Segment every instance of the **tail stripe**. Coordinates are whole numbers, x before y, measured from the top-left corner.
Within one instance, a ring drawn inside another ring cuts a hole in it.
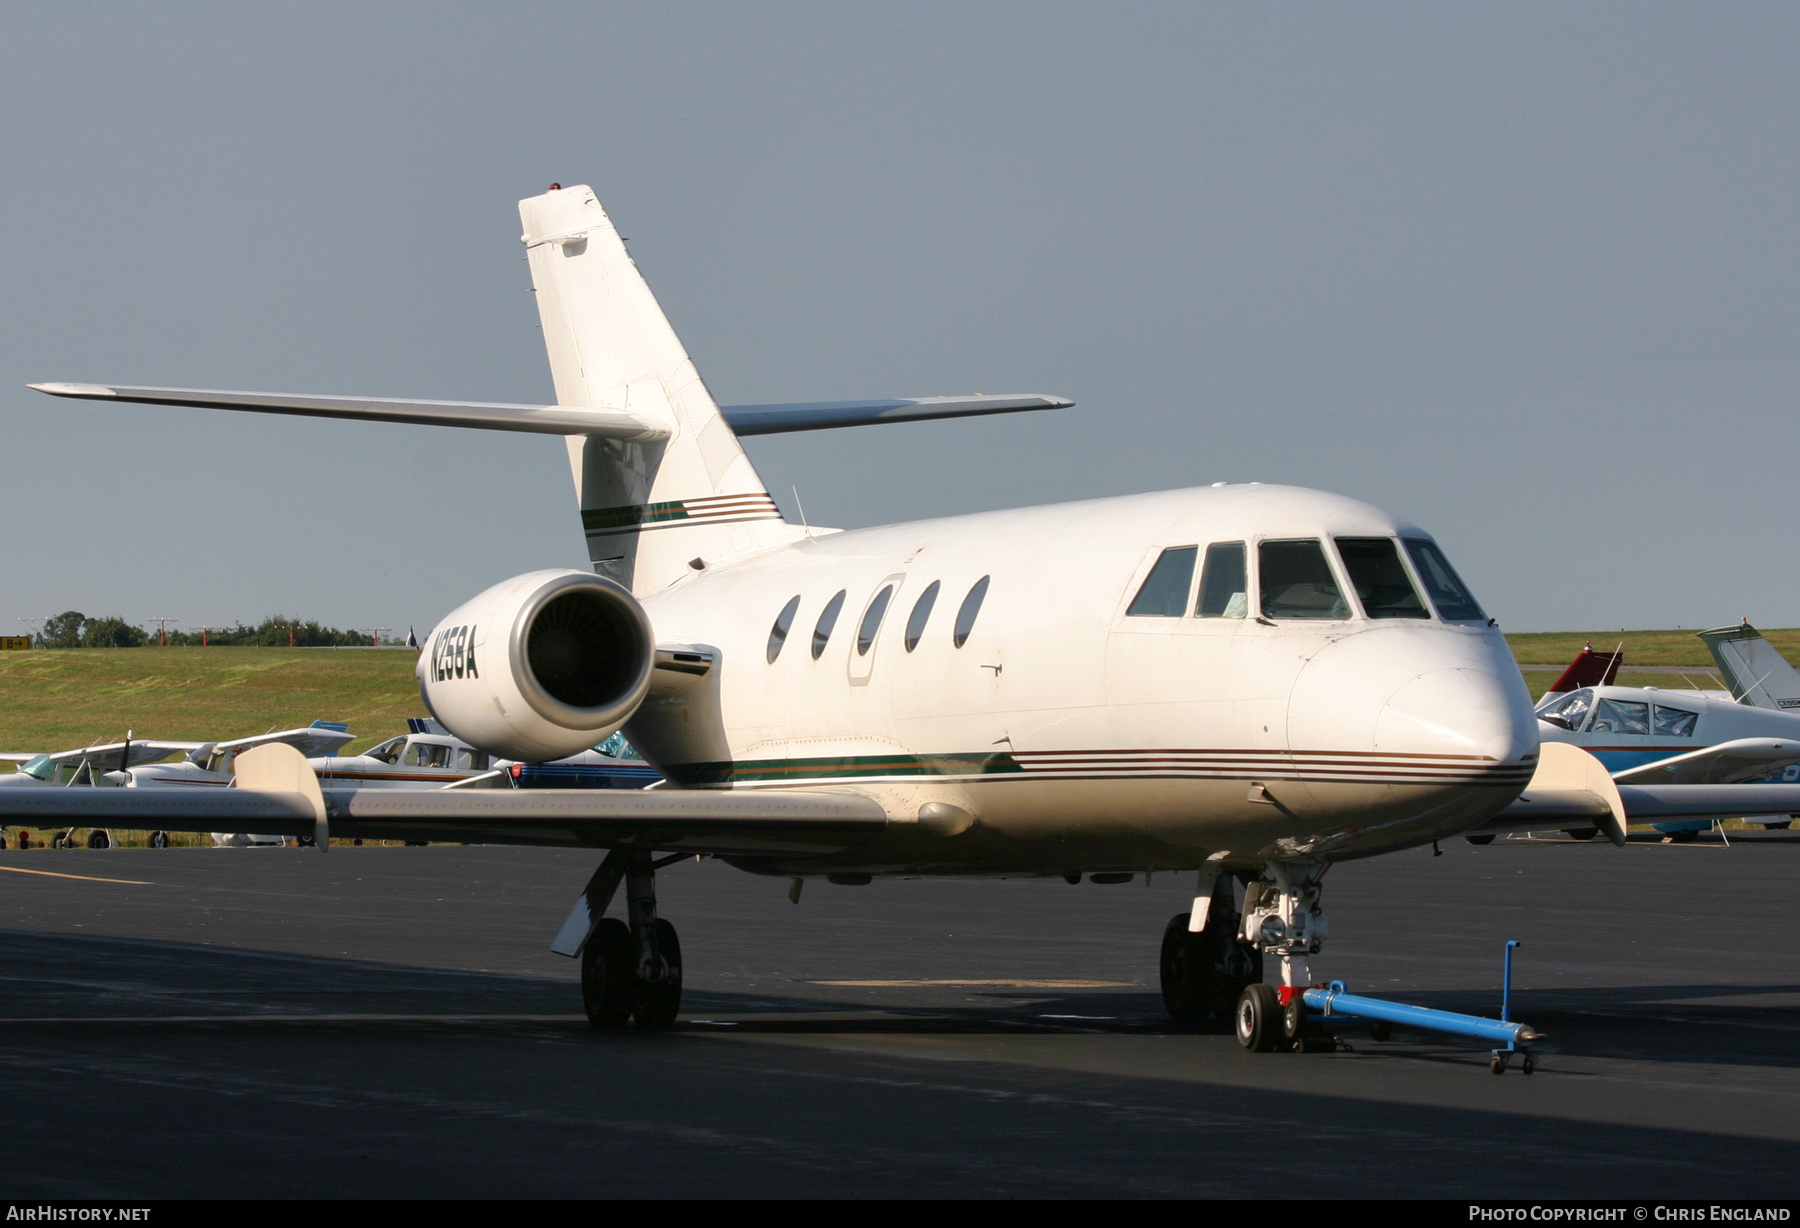
[[[583,527],[588,534],[607,533],[644,527],[657,527],[678,522],[719,521],[730,519],[779,519],[781,513],[768,493],[757,493],[711,496],[646,504],[587,509],[582,510]]]

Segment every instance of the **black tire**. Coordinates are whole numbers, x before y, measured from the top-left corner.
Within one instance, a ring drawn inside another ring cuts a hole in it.
[[[1376,1042],[1384,1042],[1390,1039],[1392,1035],[1393,1025],[1389,1020],[1373,1020],[1370,1025],[1370,1035],[1372,1040]]]
[[[631,1015],[635,977],[631,935],[621,920],[608,918],[602,920],[584,948],[581,957],[581,979],[584,1010],[591,1025],[597,1028],[617,1028],[626,1025]]]
[[[87,842],[88,849],[107,849],[111,847],[111,841],[106,831],[102,829],[97,829],[90,832]]]
[[[632,1013],[639,1027],[652,1030],[663,1030],[673,1025],[679,1012],[682,988],[682,964],[680,947],[675,928],[668,920],[659,918],[657,922],[657,947],[667,970],[666,979],[653,983],[637,981]]]
[[[1507,1058],[1505,1054],[1495,1053],[1490,1060],[1490,1072],[1497,1076],[1502,1075],[1507,1067]]]
[[[1496,838],[1496,833],[1488,833],[1481,835],[1469,836],[1465,837],[1468,843],[1479,846],[1485,846],[1493,843]]]
[[[1669,838],[1672,843],[1689,843],[1695,841],[1701,833],[1698,829],[1680,829],[1669,834]]]
[[[1234,909],[1215,906],[1209,910],[1207,927],[1198,934],[1188,932],[1189,913],[1173,915],[1165,928],[1160,959],[1161,986],[1165,1008],[1174,1020],[1196,1023],[1229,1020],[1243,988],[1262,980],[1262,953],[1237,941],[1238,915]]]
[[[1598,834],[1598,829],[1594,827],[1584,827],[1586,828],[1569,829],[1565,831],[1566,835],[1575,840],[1587,841],[1595,838]]]
[[[1264,984],[1255,984],[1245,987],[1238,1000],[1235,1013],[1236,1033],[1240,1044],[1252,1052],[1274,1052],[1282,1040],[1281,1010],[1278,996],[1274,988]]]
[[[0,830],[0,850],[4,850],[8,847],[4,832],[3,830]]]
[[[169,838],[167,832],[158,830],[151,833],[149,839],[149,844],[151,848],[163,849],[169,847]]]
[[[1769,823],[1764,826],[1768,830],[1783,830],[1790,829],[1792,825],[1792,820],[1786,820],[1784,821]]]
[[[1205,990],[1200,972],[1201,956],[1199,938],[1188,931],[1189,914],[1178,913],[1169,920],[1163,936],[1159,965],[1161,990],[1165,1008],[1172,1019],[1183,1022],[1205,1022],[1212,1012],[1212,1004]]]
[[[1296,991],[1289,999],[1286,1005],[1281,1007],[1281,1034],[1285,1046],[1296,1052],[1303,1052],[1303,1036],[1306,1020],[1306,1012],[1302,994]]]
[[[1525,1075],[1530,1075],[1534,1073],[1535,1067],[1534,1055],[1528,1052],[1523,1055],[1521,1066],[1521,1073]]]
[[[69,847],[69,838],[67,833],[60,832],[53,835],[51,841],[52,848],[60,849]]]

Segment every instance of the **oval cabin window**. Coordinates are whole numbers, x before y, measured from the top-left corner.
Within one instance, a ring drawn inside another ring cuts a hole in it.
[[[780,654],[800,604],[800,596],[796,595],[783,607],[773,625],[769,636],[766,654],[768,663],[773,664]]]
[[[962,647],[969,637],[980,611],[989,586],[991,576],[983,576],[971,589],[959,607],[953,630],[953,643],[956,648]]]
[[[939,581],[933,581],[926,589],[915,604],[908,618],[904,639],[904,645],[907,652],[912,652],[920,641],[928,622],[941,586]]]
[[[856,649],[859,656],[867,654],[874,642],[887,609],[894,594],[894,585],[885,585],[870,603],[860,623],[857,636]]]
[[[839,590],[827,603],[821,613],[813,634],[811,652],[813,659],[818,659],[826,648],[847,595],[845,590]]]

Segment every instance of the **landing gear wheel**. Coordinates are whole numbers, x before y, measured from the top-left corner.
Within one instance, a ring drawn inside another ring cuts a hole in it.
[[[1246,986],[1238,999],[1235,1016],[1237,1038],[1244,1047],[1253,1052],[1274,1052],[1282,1038],[1281,1009],[1276,991],[1265,983]]]
[[[6,839],[3,831],[0,831],[0,850],[6,849],[7,845]]]
[[[1289,999],[1286,1005],[1281,1007],[1281,1034],[1285,1047],[1295,1052],[1305,1052],[1303,1034],[1306,1017],[1305,1007],[1300,993],[1296,992]]]
[[[1534,1072],[1535,1066],[1534,1055],[1528,1052],[1522,1057],[1521,1069],[1521,1073],[1525,1075],[1530,1075]]]
[[[169,847],[168,832],[159,830],[151,833],[149,839],[149,847],[160,849]]]
[[[1376,1042],[1384,1042],[1390,1039],[1392,1035],[1393,1026],[1391,1022],[1386,1020],[1375,1020],[1370,1023],[1370,1035],[1372,1040]]]
[[[1202,1023],[1230,1018],[1242,988],[1262,980],[1261,953],[1236,941],[1237,911],[1214,906],[1202,933],[1189,933],[1189,913],[1177,913],[1165,927],[1159,964],[1163,1000],[1170,1017],[1181,1022]]]
[[[591,1025],[597,1028],[615,1028],[624,1026],[630,1018],[634,984],[632,942],[628,928],[621,920],[604,918],[582,951],[581,968],[583,1006]]]
[[[1586,828],[1568,829],[1564,833],[1572,839],[1586,841],[1594,839],[1598,834],[1598,829],[1594,827],[1584,827]]]
[[[1792,825],[1792,820],[1773,822],[1764,825],[1767,830],[1783,830],[1790,829]]]
[[[1507,1056],[1503,1053],[1494,1053],[1490,1061],[1490,1072],[1497,1076],[1504,1074],[1508,1064]]]
[[[1698,829],[1683,829],[1669,833],[1669,840],[1673,843],[1687,843],[1695,841],[1700,833]]]
[[[666,1029],[674,1023],[679,1011],[682,986],[682,964],[680,947],[675,928],[668,920],[659,918],[657,922],[657,947],[666,968],[666,978],[659,982],[634,981],[636,992],[632,1012],[639,1027],[654,1030]]]
[[[61,849],[69,847],[70,843],[68,833],[60,832],[52,836],[51,844],[53,848]]]
[[[1496,838],[1496,833],[1488,833],[1481,835],[1469,836],[1465,837],[1468,843],[1479,846],[1484,846],[1493,843]]]
[[[87,842],[88,849],[106,849],[111,847],[111,841],[106,831],[97,829],[90,832]]]

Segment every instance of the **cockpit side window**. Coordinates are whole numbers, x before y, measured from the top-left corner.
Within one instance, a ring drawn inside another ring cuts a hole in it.
[[[1247,614],[1247,574],[1245,545],[1242,541],[1209,544],[1206,552],[1196,612],[1199,617],[1244,618]]]
[[[1447,621],[1468,621],[1485,619],[1486,615],[1433,541],[1421,539],[1404,539],[1405,546],[1441,618]]]
[[[1565,694],[1548,696],[1535,713],[1539,719],[1573,732],[1580,731],[1592,708],[1594,695],[1592,689],[1584,688]]]
[[[1400,560],[1395,540],[1387,538],[1336,538],[1336,545],[1366,615],[1370,619],[1410,618],[1427,619],[1429,614]]]
[[[1650,734],[1648,703],[1611,699],[1600,699],[1590,731],[1594,733],[1605,732],[1621,734],[1646,735]]]
[[[1127,610],[1127,616],[1181,617],[1186,611],[1198,550],[1197,546],[1190,545],[1164,549]]]
[[[1654,731],[1657,736],[1678,737],[1694,737],[1698,714],[1692,711],[1656,704],[1654,708]]]
[[[1262,614],[1271,619],[1341,620],[1349,617],[1349,608],[1327,563],[1321,542],[1315,539],[1284,541],[1265,541],[1259,544],[1259,565]]]

